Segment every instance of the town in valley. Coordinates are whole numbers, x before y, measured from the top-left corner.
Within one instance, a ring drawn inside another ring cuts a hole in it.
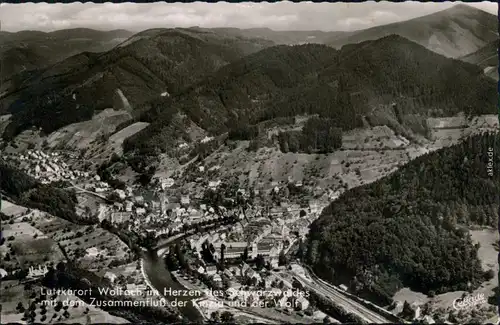
[[[35,31],[27,30],[0,13],[6,31],[0,31],[0,206],[1,226],[0,249],[0,318],[7,323],[191,323],[286,324],[347,323],[498,323],[498,199],[500,163],[496,103],[498,21],[488,5],[436,4],[436,8],[389,22],[381,21],[337,31],[321,31],[318,24],[305,31],[302,25],[252,27],[186,26],[152,26],[146,20],[135,26],[109,25]],[[364,4],[352,5],[375,14],[381,9],[400,13],[408,4]],[[128,16],[136,4],[109,4],[110,12]],[[67,21],[78,21],[78,12],[92,12],[104,4],[82,4]],[[39,4],[5,4],[6,12],[31,11]],[[182,10],[173,4],[155,3],[150,9]],[[331,5],[330,11],[343,4],[298,4],[295,9]],[[206,10],[229,7],[237,4],[204,4]],[[442,36],[456,32],[459,24],[463,41]],[[485,22],[480,31],[471,20]],[[326,30],[348,26],[337,23]]]

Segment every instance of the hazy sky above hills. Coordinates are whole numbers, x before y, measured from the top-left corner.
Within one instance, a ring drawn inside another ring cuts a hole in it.
[[[371,1],[363,3],[293,3],[289,2],[269,3],[242,3],[232,4],[224,2],[207,4],[202,2],[190,3],[177,3],[171,4],[162,2],[145,4],[126,3],[118,4],[111,3],[99,4],[90,3],[52,4],[42,3],[0,4],[0,18],[3,31],[35,30],[50,31],[69,28],[83,27],[106,30],[117,29],[125,29],[135,31],[158,27],[232,27],[245,28],[266,27],[276,30],[320,30],[331,31],[340,30],[349,31],[406,20],[449,8],[460,2],[431,3],[409,2],[398,3],[384,2],[376,3]],[[467,4],[496,15],[498,11],[497,2],[484,2]]]

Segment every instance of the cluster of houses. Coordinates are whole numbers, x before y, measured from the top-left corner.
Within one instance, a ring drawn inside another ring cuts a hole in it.
[[[259,215],[255,215],[247,220],[245,219],[227,229],[221,229],[213,233],[193,235],[190,239],[190,243],[191,249],[199,254],[202,246],[205,243],[214,247],[213,258],[218,261],[224,254],[224,260],[239,259],[246,250],[249,258],[254,258],[258,255],[263,256],[273,267],[277,266],[280,253],[289,249],[295,241],[306,234],[309,225],[314,218],[314,215],[300,217],[299,213],[294,213],[288,218],[278,217],[271,219],[267,216]]]
[[[244,243],[242,241],[228,238],[224,239],[225,234],[221,233],[221,238],[208,241],[219,249],[223,243],[226,247],[226,253],[225,258],[239,257],[246,246],[252,255],[277,256],[284,247],[283,242],[292,242],[297,236],[302,237],[306,235],[309,224],[316,218],[321,206],[319,202],[311,201],[306,216],[300,216],[301,207],[295,204],[278,206],[267,210],[248,207],[243,210],[239,208],[232,210],[223,206],[213,207],[203,204],[195,204],[189,195],[175,196],[175,193],[169,197],[165,189],[173,185],[173,179],[167,179],[159,183],[160,188],[146,199],[141,195],[134,195],[134,190],[128,186],[125,190],[115,189],[110,194],[115,202],[112,208],[102,208],[99,219],[108,219],[112,224],[128,223],[129,228],[139,232],[153,232],[156,237],[178,232],[182,230],[184,226],[190,226],[202,223],[211,222],[230,215],[235,215],[239,217],[240,222],[232,227],[232,233],[229,237],[242,236],[245,231],[255,233],[254,238],[245,238]],[[247,194],[243,188],[237,191],[243,195]],[[217,186],[220,182],[215,181],[212,185]]]
[[[101,180],[100,176],[99,175],[95,175],[92,177],[87,179],[85,183],[84,183],[82,187],[86,190],[94,192],[99,194],[103,193],[107,193],[113,190],[110,185],[106,182]]]
[[[83,178],[90,178],[90,172],[76,170],[69,168],[67,164],[64,162],[64,158],[60,153],[56,152],[46,153],[40,150],[28,150],[25,154],[11,155],[7,157],[17,162],[20,168],[28,174],[41,182],[41,183],[46,184],[59,181],[71,181]]]
[[[219,207],[220,216],[213,208],[200,203],[196,209],[192,204],[189,196],[173,197],[168,198],[162,193],[157,194],[152,199],[147,200],[141,195],[134,196],[132,189],[128,188],[125,190],[114,190],[111,194],[114,201],[113,207],[106,213],[103,213],[103,219],[107,219],[112,223],[117,224],[131,221],[130,227],[153,232],[158,236],[174,232],[180,230],[185,225],[190,226],[199,223],[213,221],[228,214],[227,208]]]
[[[203,144],[208,143],[214,140],[214,137],[205,136],[204,138],[199,141],[199,143]],[[178,144],[178,148],[181,149],[185,149],[189,148],[189,144],[184,142]]]
[[[316,217],[318,213],[311,213],[311,209],[304,215],[297,206],[291,206],[287,208],[275,208],[265,213],[252,211],[246,214],[248,218],[241,219],[238,223],[203,234],[195,234],[189,238],[189,246],[199,264],[204,266],[198,266],[197,273],[205,274],[216,284],[221,282],[224,277],[230,281],[230,288],[237,289],[241,288],[244,283],[252,282],[260,286],[264,283],[269,286],[276,281],[264,272],[260,273],[251,268],[245,263],[241,265],[231,265],[230,260],[239,262],[242,255],[247,254],[249,259],[254,259],[259,255],[263,257],[265,263],[272,269],[279,268],[279,258],[281,253],[286,253],[301,236],[305,235],[310,224]],[[205,265],[202,256],[203,247],[209,247],[215,262],[219,262],[223,258],[227,267],[221,272],[213,265]],[[304,300],[298,303],[306,309],[309,303]],[[243,298],[239,295],[230,299],[248,299],[248,297]],[[258,297],[258,299],[268,299],[265,297]],[[249,299],[257,299],[256,296]]]
[[[194,251],[201,251],[201,245],[205,242],[214,246],[215,250],[213,255],[216,260],[221,259],[221,246],[225,246],[224,259],[234,259],[239,258],[246,248],[251,259],[260,254],[272,265],[276,265],[281,251],[287,251],[297,239],[306,235],[309,224],[315,219],[319,211],[320,204],[314,201],[310,202],[309,208],[301,209],[299,205],[294,204],[275,207],[268,209],[251,208],[231,210],[222,206],[212,207],[205,204],[197,204],[192,201],[189,195],[176,196],[174,192],[169,196],[165,190],[157,190],[151,195],[137,195],[132,188],[128,187],[124,190],[114,189],[108,197],[112,196],[115,203],[111,206],[103,204],[99,210],[99,220],[107,219],[113,224],[121,224],[126,223],[128,229],[141,233],[154,233],[155,237],[164,236],[181,231],[184,227],[213,221],[229,215],[238,215],[239,222],[228,228],[221,228],[209,234],[197,234],[189,238]],[[158,184],[163,188],[168,188],[173,184],[173,180],[168,179]],[[300,213],[306,211],[305,215]]]
[[[204,222],[212,222],[220,218],[228,215],[230,211],[223,207],[219,207],[221,214],[217,213],[214,208],[201,204],[198,209],[188,206],[189,202],[184,196],[181,200],[181,205],[175,204],[167,205],[170,207],[165,214],[160,214],[167,217],[170,222],[167,227],[156,231],[157,235],[179,231],[184,225],[189,226],[200,224]]]
[[[100,214],[99,220],[106,219],[113,224],[121,224],[129,221],[129,228],[135,228],[138,230],[142,229],[153,220],[158,220],[154,217],[158,215],[157,206],[157,202],[145,200],[142,195],[134,195],[134,190],[128,186],[125,190],[115,189],[107,196],[115,201],[111,207],[104,204],[102,204],[104,213]]]
[[[217,287],[223,287],[223,278],[229,288],[225,291],[227,295],[226,299],[233,301],[234,305],[249,306],[253,304],[262,305],[267,305],[272,300],[274,307],[286,309],[291,308],[297,310],[305,310],[311,305],[305,296],[298,294],[291,294],[293,286],[289,281],[269,272],[264,271],[260,272],[256,271],[249,265],[243,262],[241,264],[228,267],[221,271],[212,265],[206,266],[199,266],[196,273],[208,275]],[[258,290],[247,285],[243,285],[243,283],[249,283],[249,281],[258,284]]]

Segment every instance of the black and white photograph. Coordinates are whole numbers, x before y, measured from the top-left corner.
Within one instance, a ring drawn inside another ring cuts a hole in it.
[[[406,324],[499,324],[499,245],[500,181],[498,3],[494,2],[281,2],[103,3],[0,3],[0,323],[26,324]]]

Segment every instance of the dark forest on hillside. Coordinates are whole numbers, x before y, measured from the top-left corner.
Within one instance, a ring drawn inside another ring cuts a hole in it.
[[[253,131],[247,134],[236,134],[234,121],[246,121],[246,125],[254,125],[267,120],[306,114],[317,114],[321,117],[330,118],[334,127],[347,131],[365,125],[366,121],[379,125],[389,125],[399,131],[409,130],[426,135],[426,131],[421,122],[429,116],[452,116],[460,112],[470,115],[494,113],[496,108],[496,92],[495,83],[484,75],[479,67],[438,55],[417,44],[395,35],[376,40],[345,46],[339,51],[322,45],[312,44],[293,46],[279,46],[268,48],[225,66],[201,82],[172,98],[156,100],[147,116],[154,117],[150,126],[126,140],[125,152],[150,153],[165,152],[172,144],[176,134],[184,135],[182,129],[174,123],[176,114],[181,114],[205,130],[215,134],[231,131],[230,137],[252,137]]]
[[[292,131],[280,132],[278,136],[279,145],[282,152],[322,153],[322,154],[334,152],[334,151],[342,146],[342,129],[334,126],[336,125],[334,119],[313,117],[308,119],[301,131]]]
[[[74,192],[67,190],[61,189],[49,184],[41,184],[37,181],[23,172],[18,170],[4,162],[0,161],[0,190],[13,199],[19,204],[27,207],[41,210],[53,215],[73,222],[81,221],[76,212],[77,199]]]
[[[322,216],[312,224],[308,245],[306,260],[323,278],[336,282],[340,274],[349,274],[351,278],[351,288],[357,292],[374,294],[385,303],[399,289],[406,286],[414,290],[429,294],[440,293],[452,290],[466,290],[468,281],[475,287],[485,276],[477,256],[478,246],[472,244],[470,236],[462,226],[472,224],[496,226],[499,203],[500,184],[498,175],[489,176],[487,165],[492,162],[494,172],[500,170],[500,156],[488,154],[490,147],[496,153],[500,152],[500,139],[493,135],[476,135],[460,144],[419,157],[392,175],[369,185],[356,188],[347,192],[325,209]]]
[[[214,34],[199,36],[201,32],[172,29],[158,29],[151,38],[141,40],[101,53],[82,52],[48,67],[41,67],[13,78],[14,82],[7,92],[0,99],[0,112],[13,114],[12,120],[2,137],[9,140],[14,136],[31,127],[39,127],[47,134],[69,124],[91,119],[94,113],[105,108],[122,108],[119,102],[112,100],[116,97],[118,88],[129,101],[136,116],[153,107],[149,102],[155,100],[165,91],[171,94],[177,93],[228,63],[273,44],[259,39],[240,39],[229,36],[225,38]]]

